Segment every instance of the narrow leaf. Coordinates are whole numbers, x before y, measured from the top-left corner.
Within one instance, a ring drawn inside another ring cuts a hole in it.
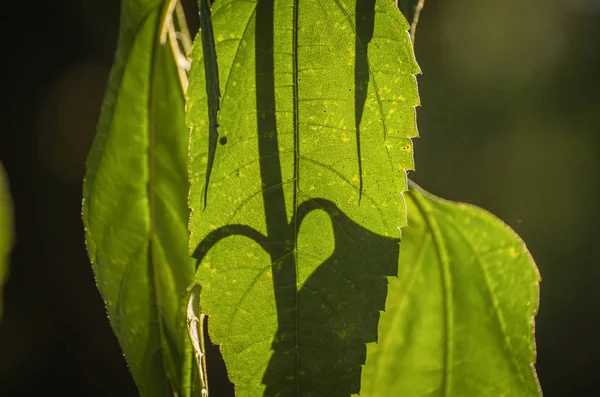
[[[414,74],[418,73],[405,19],[391,1],[317,0],[215,0],[212,12],[221,99],[218,112],[218,146],[211,152],[211,116],[215,109],[207,84],[215,84],[207,65],[216,57],[207,52],[203,37],[197,38],[193,51],[187,107],[188,124],[192,127],[190,163],[190,247],[199,263],[196,279],[202,287],[201,300],[213,342],[219,344],[238,396],[311,395],[348,396],[360,389],[360,370],[366,356],[365,342],[376,341],[378,315],[384,306],[388,276],[397,274],[399,227],[406,225],[403,196],[407,181],[405,171],[413,166],[411,137],[417,136],[414,109],[419,102]]]
[[[386,310],[381,316],[378,344],[369,344],[367,362],[363,372],[361,396],[371,397],[388,396],[541,396],[535,370],[534,316],[537,312],[540,276],[531,256],[522,240],[507,225],[491,214],[474,206],[442,200],[412,184],[407,197],[409,225],[403,232],[398,278],[390,281]]]
[[[193,283],[194,264],[187,254],[187,157],[188,133],[184,120],[183,74],[176,61],[183,61],[175,37],[173,13],[175,2],[152,0],[125,0],[122,4],[119,44],[105,99],[97,134],[88,159],[84,190],[83,218],[86,228],[86,241],[99,289],[105,301],[112,327],[118,338],[141,396],[191,395],[199,392],[200,383],[192,380],[193,355],[186,324],[187,287]]]
[[[3,287],[8,275],[9,256],[13,243],[13,224],[12,201],[10,196],[8,182],[3,165],[0,162],[0,320],[2,319],[3,307]]]

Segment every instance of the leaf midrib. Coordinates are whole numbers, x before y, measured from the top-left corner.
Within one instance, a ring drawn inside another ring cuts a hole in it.
[[[296,355],[296,372],[295,376],[296,382],[296,396],[300,397],[300,372],[299,368],[300,364],[298,323],[298,282],[299,278],[298,259],[298,232],[299,228],[297,224],[298,216],[299,174],[299,162],[300,158],[299,147],[299,114],[298,71],[298,10],[299,0],[294,0],[293,15],[293,26],[292,30],[293,38],[293,65],[292,69],[293,87],[293,102],[294,106],[293,110],[294,134],[294,178],[295,182],[293,200],[293,207],[294,211],[293,218],[294,222],[293,229],[294,236],[293,237],[294,261],[295,267],[295,280],[296,290],[294,303],[295,305],[295,333]]]
[[[486,290],[492,303],[494,310],[495,318],[502,332],[503,340],[510,354],[510,361],[513,368],[522,385],[527,389],[527,384],[524,376],[519,366],[516,352],[510,341],[508,333],[506,330],[506,322],[497,300],[493,294],[488,273],[484,265],[480,255],[472,246],[471,242],[463,232],[449,219],[448,220],[447,224],[454,229],[464,242],[469,247],[474,259],[482,273],[485,282]],[[440,213],[440,219],[447,218],[446,214]]]
[[[294,149],[294,172],[293,219],[293,243],[296,285],[295,302],[295,330],[296,352],[296,397],[300,397],[300,373],[298,336],[298,287],[298,278],[299,272],[298,265],[297,236],[299,228],[297,224],[298,199],[298,195],[302,193],[299,186],[299,163],[301,158],[320,165],[319,162],[315,161],[300,155],[299,140],[299,127],[301,123],[299,121],[298,69],[298,6],[299,0],[294,0],[293,11],[292,43],[293,61],[292,69],[293,89],[293,117]],[[382,103],[375,79],[372,73],[372,68],[369,62],[365,45],[360,39],[355,25],[343,6],[340,4],[339,0],[334,0],[337,7],[342,12],[360,44],[360,47],[367,61],[369,80],[373,85],[375,92],[379,113],[383,127],[384,133],[384,140],[387,140],[387,128],[383,112]],[[334,170],[327,167],[326,168],[334,172],[353,187],[355,187],[340,174]],[[359,197],[363,196],[362,187],[362,171],[360,176],[361,186],[359,189]],[[381,210],[377,204],[373,203],[381,214]],[[391,160],[388,151],[388,158],[392,167]],[[358,158],[359,164],[362,159]]]
[[[128,49],[127,55],[121,66],[125,70],[130,61],[133,49],[135,45],[136,41],[140,39],[140,32],[156,11],[161,7],[158,2],[156,5],[147,9],[139,20],[138,24],[132,31],[132,39]],[[119,291],[115,308],[119,321],[113,323],[118,334],[120,334],[121,323],[119,314],[122,301],[125,282],[130,266],[134,261],[130,259],[126,263],[123,270],[123,274],[119,282]],[[124,75],[121,75],[115,98],[115,101],[109,117],[108,125],[109,131],[105,133],[107,140],[110,136],[109,133],[112,128],[114,114],[114,110],[119,106],[119,102],[123,100],[119,92],[122,87]],[[154,65],[155,53],[158,50],[156,36],[154,42],[153,51],[150,63],[150,89],[148,105],[148,109],[151,109],[155,66]],[[103,163],[107,160],[107,156],[101,156],[97,166],[94,170],[92,178],[87,178],[86,182],[91,184],[90,191],[93,191],[96,180],[97,170],[101,168]],[[149,188],[151,184],[150,179],[150,141],[149,139],[148,154],[149,178],[147,191],[150,223],[152,219],[150,210],[151,202]],[[152,232],[152,226],[149,225],[148,252],[148,257],[151,258]],[[149,135],[152,135],[152,120],[150,116],[150,110],[148,114],[149,128]],[[109,229],[106,229],[99,244],[102,245]],[[91,260],[97,265],[97,257],[95,252]],[[157,25],[161,23],[161,18],[157,18]],[[161,337],[165,338],[160,329]],[[123,41],[123,37],[120,37],[119,41]],[[154,286],[156,288],[155,280],[153,280]],[[164,367],[164,360],[162,362]]]
[[[433,243],[440,267],[441,280],[443,303],[444,309],[443,313],[444,325],[444,369],[442,377],[442,396],[445,397],[449,395],[451,380],[451,364],[453,357],[453,351],[451,341],[453,338],[453,317],[452,308],[453,304],[450,293],[452,290],[452,286],[450,274],[450,266],[448,258],[448,253],[445,246],[441,232],[434,217],[429,216],[430,212],[426,203],[417,195],[413,195],[410,189],[418,190],[424,194],[416,184],[409,180],[409,191],[406,193],[411,196],[418,210],[421,214],[427,226],[431,233]]]
[[[169,7],[169,1],[163,1],[162,6],[158,3],[156,7],[160,13],[158,18],[157,18],[150,64],[149,86],[148,109],[148,146],[147,153],[148,175],[147,189],[148,203],[149,228],[148,235],[149,239],[148,252],[148,256],[153,288],[152,294],[156,303],[155,308],[158,322],[157,326],[159,330],[161,350],[161,363],[166,384],[167,390],[173,389],[168,378],[167,368],[169,367],[163,345],[167,339],[166,331],[164,328],[164,320],[163,306],[160,298],[158,277],[156,269],[158,266],[156,262],[156,249],[154,239],[157,236],[156,231],[156,201],[160,200],[155,185],[155,165],[156,116],[155,112],[157,99],[155,94],[156,82],[159,78],[157,75],[157,64],[161,49],[161,28],[165,22]],[[168,41],[163,45],[167,46],[170,45]]]

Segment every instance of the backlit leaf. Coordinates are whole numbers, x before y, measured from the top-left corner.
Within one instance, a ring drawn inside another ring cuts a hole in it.
[[[112,327],[118,338],[133,376],[142,396],[197,395],[199,382],[193,380],[193,355],[187,333],[186,321],[187,289],[193,282],[194,264],[187,254],[187,161],[188,131],[184,121],[184,95],[185,75],[175,62],[186,63],[173,39],[175,26],[171,15],[175,2],[152,0],[123,0],[119,43],[98,129],[88,160],[84,189],[83,217],[86,228],[86,241],[99,289],[105,302]]]
[[[535,370],[535,345],[533,337],[533,319],[537,311],[539,274],[531,256],[521,239],[507,225],[491,214],[474,206],[442,200],[412,184],[407,196],[409,226],[403,231],[398,278],[390,279],[386,309],[381,317],[378,343],[369,344],[367,362],[363,372],[361,396],[372,397],[389,396],[541,396]]]
[[[199,263],[196,279],[202,286],[201,305],[208,318],[210,338],[219,344],[238,396],[312,395],[347,396],[359,390],[361,369],[366,353],[365,342],[375,341],[380,310],[384,307],[388,277],[397,271],[399,230],[407,221],[402,193],[406,188],[406,170],[413,167],[411,138],[417,136],[414,108],[419,102],[414,74],[418,73],[405,19],[390,0],[259,0],[216,0],[212,12],[216,55],[206,45],[204,29],[194,45],[187,108],[188,123],[192,128],[190,163],[190,247]],[[218,64],[219,88],[214,89],[215,74],[209,65]],[[217,135],[211,130],[213,113],[218,110]],[[220,91],[222,100],[215,104],[214,93]]]

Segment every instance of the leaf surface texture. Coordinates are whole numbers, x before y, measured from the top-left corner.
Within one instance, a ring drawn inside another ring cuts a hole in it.
[[[474,206],[440,199],[412,184],[407,196],[409,225],[403,232],[398,277],[390,280],[386,311],[381,315],[378,344],[368,344],[368,358],[363,372],[361,396],[540,396],[541,392],[535,370],[534,316],[537,312],[540,276],[532,258],[522,240],[503,222],[488,212]]]
[[[203,31],[194,46],[187,106],[188,125],[192,128],[190,162],[190,249],[198,260],[197,282],[202,286],[202,308],[209,317],[209,334],[220,347],[238,396],[348,396],[360,389],[360,371],[366,355],[365,343],[376,340],[378,315],[384,306],[388,276],[397,274],[399,230],[407,222],[402,192],[406,190],[406,170],[413,168],[412,139],[417,135],[414,108],[419,102],[414,74],[418,73],[405,19],[391,1],[311,0],[246,1],[238,0],[216,0],[212,9],[213,32]],[[216,52],[209,51],[201,35],[213,33]],[[218,62],[219,89],[213,86],[215,74],[208,65]],[[210,119],[218,109],[216,136]],[[221,91],[220,101],[215,105],[214,93]]]
[[[187,225],[188,211],[186,199],[188,189],[187,170],[188,131],[184,119],[184,97],[172,45],[167,33],[169,2],[150,0],[124,0],[122,4],[119,43],[94,143],[88,158],[84,190],[83,218],[86,228],[86,242],[99,289],[105,301],[112,328],[118,338],[141,396],[195,395],[197,382],[193,381],[192,353],[186,327],[187,287],[193,284],[194,266],[187,249]]]

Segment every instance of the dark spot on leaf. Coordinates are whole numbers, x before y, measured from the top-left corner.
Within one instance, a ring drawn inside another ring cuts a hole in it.
[[[225,145],[227,142],[227,137],[221,137],[219,140],[219,142],[221,145]]]

